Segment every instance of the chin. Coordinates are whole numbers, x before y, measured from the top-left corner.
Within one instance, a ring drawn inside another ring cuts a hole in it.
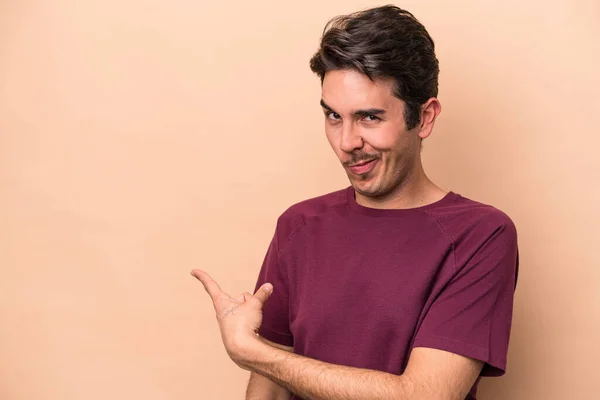
[[[351,179],[351,184],[356,191],[363,196],[373,198],[379,197],[386,194],[386,192],[382,186],[376,179],[370,180]]]

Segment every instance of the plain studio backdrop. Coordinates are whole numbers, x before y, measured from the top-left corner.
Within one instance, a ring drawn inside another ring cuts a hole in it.
[[[325,139],[318,78],[307,67],[328,18],[383,3],[344,0],[285,2],[273,0],[256,1],[5,0],[0,3],[0,392],[1,400],[75,399],[243,399],[248,372],[237,369],[224,352],[209,298],[189,272],[192,268],[206,268],[232,295],[252,288],[279,214],[294,202],[345,187],[349,182]],[[481,399],[552,400],[597,398],[600,321],[600,210],[600,100],[600,4],[597,0],[527,1],[414,1],[395,3],[415,13],[433,36],[441,65],[440,94],[443,110],[432,137],[424,143],[425,169],[440,186],[501,208],[512,217],[518,227],[521,261],[507,376],[482,383]]]

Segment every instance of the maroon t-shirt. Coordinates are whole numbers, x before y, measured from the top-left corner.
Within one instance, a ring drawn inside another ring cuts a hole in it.
[[[263,308],[263,323],[258,334],[271,341],[293,347],[295,353],[329,363],[403,374],[413,347],[437,348],[483,361],[482,376],[498,376],[505,372],[518,263],[517,236],[515,226],[507,215],[493,207],[476,202],[451,192],[438,202],[417,208],[385,210],[368,208],[356,203],[353,187],[296,204],[281,215],[258,278],[257,287],[266,282],[274,284],[274,292]],[[475,399],[477,382],[470,392]]]

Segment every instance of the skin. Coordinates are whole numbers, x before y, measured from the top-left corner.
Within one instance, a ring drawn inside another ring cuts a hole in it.
[[[191,274],[200,280],[212,301],[225,348],[230,358],[240,367],[252,372],[247,392],[247,400],[287,400],[292,392],[305,399],[340,400],[409,399],[464,400],[481,371],[482,362],[441,350],[428,348],[415,348],[411,353],[406,370],[401,375],[331,364],[294,354],[292,348],[283,347],[267,341],[256,334],[262,322],[262,308],[275,288],[267,282],[253,294],[244,293],[236,298],[229,297],[205,271],[193,270]],[[421,122],[414,128],[408,131],[404,119],[404,102],[393,95],[393,81],[381,79],[371,80],[354,70],[328,71],[323,82],[321,103],[325,117],[325,129],[328,141],[344,168],[355,191],[357,202],[366,207],[385,209],[413,208],[433,203],[448,194],[429,180],[423,169],[420,153],[421,141],[430,135],[441,109],[439,101],[433,97],[421,106]],[[369,172],[353,171],[352,166],[372,160]]]
[[[441,105],[437,99],[431,97],[421,108],[421,123],[411,130],[407,130],[404,118],[404,102],[393,95],[394,82],[390,79],[373,81],[364,75],[352,70],[329,71],[325,76],[322,87],[322,104],[325,115],[325,130],[328,141],[343,166],[356,193],[357,203],[368,207],[386,209],[417,207],[434,202],[442,198],[447,193],[435,185],[425,174],[421,160],[421,140],[431,135],[436,119],[441,111]],[[359,175],[352,172],[348,166],[366,159],[375,159],[376,164],[373,170],[367,174]]]
[[[304,399],[325,400],[356,400],[409,399],[464,400],[482,368],[482,362],[440,350],[425,348],[415,348],[410,356],[407,368],[401,376],[385,372],[330,364],[295,354],[272,346],[256,334],[262,322],[262,308],[274,289],[270,283],[263,284],[254,295],[244,294],[232,299],[205,271],[193,270],[192,274],[201,282],[212,300],[225,349],[232,360],[241,368],[263,377],[286,390],[263,392],[259,389],[250,394],[257,399],[284,399],[290,393],[295,393]],[[271,384],[268,388],[277,388]]]
[[[255,372],[251,372],[246,392],[246,400],[290,400],[291,392],[284,387],[274,382],[268,378]],[[276,343],[271,342],[261,337],[262,341],[271,346],[288,352],[293,352],[293,347],[284,346]]]

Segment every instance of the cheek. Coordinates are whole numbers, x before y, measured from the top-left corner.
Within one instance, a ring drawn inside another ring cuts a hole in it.
[[[340,135],[339,130],[334,127],[327,125],[326,125],[325,129],[326,137],[330,145],[337,155],[341,153],[341,151],[339,148],[340,140]]]
[[[363,129],[362,136],[366,143],[367,143],[372,147],[377,150],[385,152],[386,151],[392,151],[397,148],[401,147],[401,138],[399,134],[393,130],[389,129],[381,128],[380,129],[374,128],[369,129]]]

